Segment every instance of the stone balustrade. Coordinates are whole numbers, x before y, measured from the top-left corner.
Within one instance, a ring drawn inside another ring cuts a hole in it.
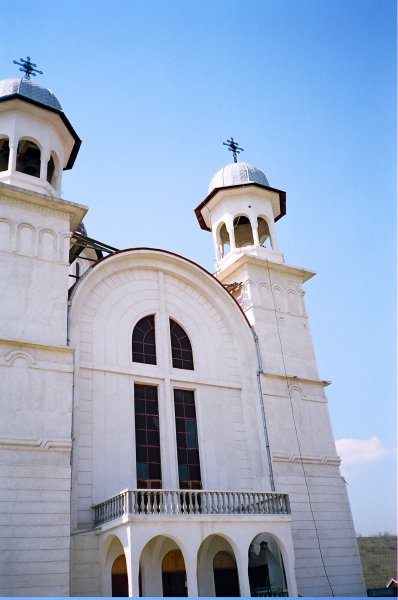
[[[171,490],[126,490],[103,502],[93,506],[94,516],[94,526],[98,527],[118,518],[139,515],[153,516],[161,515],[284,515],[291,514],[288,495],[268,492],[238,491]]]

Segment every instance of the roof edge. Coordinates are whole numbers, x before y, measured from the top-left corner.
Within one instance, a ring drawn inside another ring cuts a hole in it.
[[[0,97],[0,102],[5,102],[13,100],[20,100],[56,114],[60,117],[66,128],[74,140],[74,144],[66,166],[65,166],[63,170],[68,170],[72,168],[74,164],[82,142],[68,119],[63,111],[43,104],[35,100],[18,93],[14,93],[7,96]]]
[[[286,192],[282,190],[268,186],[255,182],[248,182],[246,183],[238,184],[214,188],[196,208],[194,211],[200,226],[203,230],[211,232],[211,229],[206,224],[201,211],[216,194],[217,193],[222,190],[234,189],[252,186],[278,193],[280,201],[280,214],[274,218],[275,223],[286,214]]]

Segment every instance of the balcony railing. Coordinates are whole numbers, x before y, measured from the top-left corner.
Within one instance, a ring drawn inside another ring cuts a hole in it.
[[[291,514],[288,494],[246,491],[242,492],[191,490],[125,490],[119,494],[93,507],[94,515],[94,526],[97,527],[116,519],[133,515],[270,515],[282,515]]]

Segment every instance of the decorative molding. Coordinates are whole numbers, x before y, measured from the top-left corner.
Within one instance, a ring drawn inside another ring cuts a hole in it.
[[[0,338],[0,345],[10,345],[20,347],[20,346],[25,347],[36,348],[39,350],[49,350],[53,352],[59,352],[74,353],[74,347],[70,346],[63,346],[55,344],[40,343],[33,341],[26,340],[15,338]]]
[[[307,383],[311,384],[320,385],[324,388],[332,384],[331,382],[326,380],[313,379],[290,375],[280,374],[262,371],[262,375],[265,377],[287,381],[289,385],[299,385],[302,383]],[[305,397],[305,399],[311,400],[311,398]],[[275,395],[273,394],[264,394],[267,395]]]
[[[72,441],[69,439],[58,439],[36,438],[24,438],[0,436],[0,448],[3,450],[28,450],[51,451],[69,452],[72,447]]]
[[[283,462],[313,464],[317,464],[339,466],[341,463],[341,459],[337,455],[333,456],[307,455],[301,455],[284,452],[273,452],[272,456],[275,461]]]
[[[26,361],[30,367],[34,366],[36,363],[34,359],[28,352],[20,350],[14,350],[10,352],[3,358],[5,362],[9,363],[10,367],[16,359],[20,358]]]

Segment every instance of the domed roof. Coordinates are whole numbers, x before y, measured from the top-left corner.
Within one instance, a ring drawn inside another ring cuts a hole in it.
[[[217,172],[212,178],[209,185],[208,192],[209,194],[213,189],[249,183],[257,183],[265,186],[269,186],[269,183],[264,173],[256,167],[245,162],[239,162],[235,163],[231,163],[226,165]]]
[[[56,110],[63,111],[60,103],[54,94],[47,88],[31,81],[25,78],[11,78],[11,79],[0,80],[0,99],[17,94],[34,101],[46,107],[49,107]]]

